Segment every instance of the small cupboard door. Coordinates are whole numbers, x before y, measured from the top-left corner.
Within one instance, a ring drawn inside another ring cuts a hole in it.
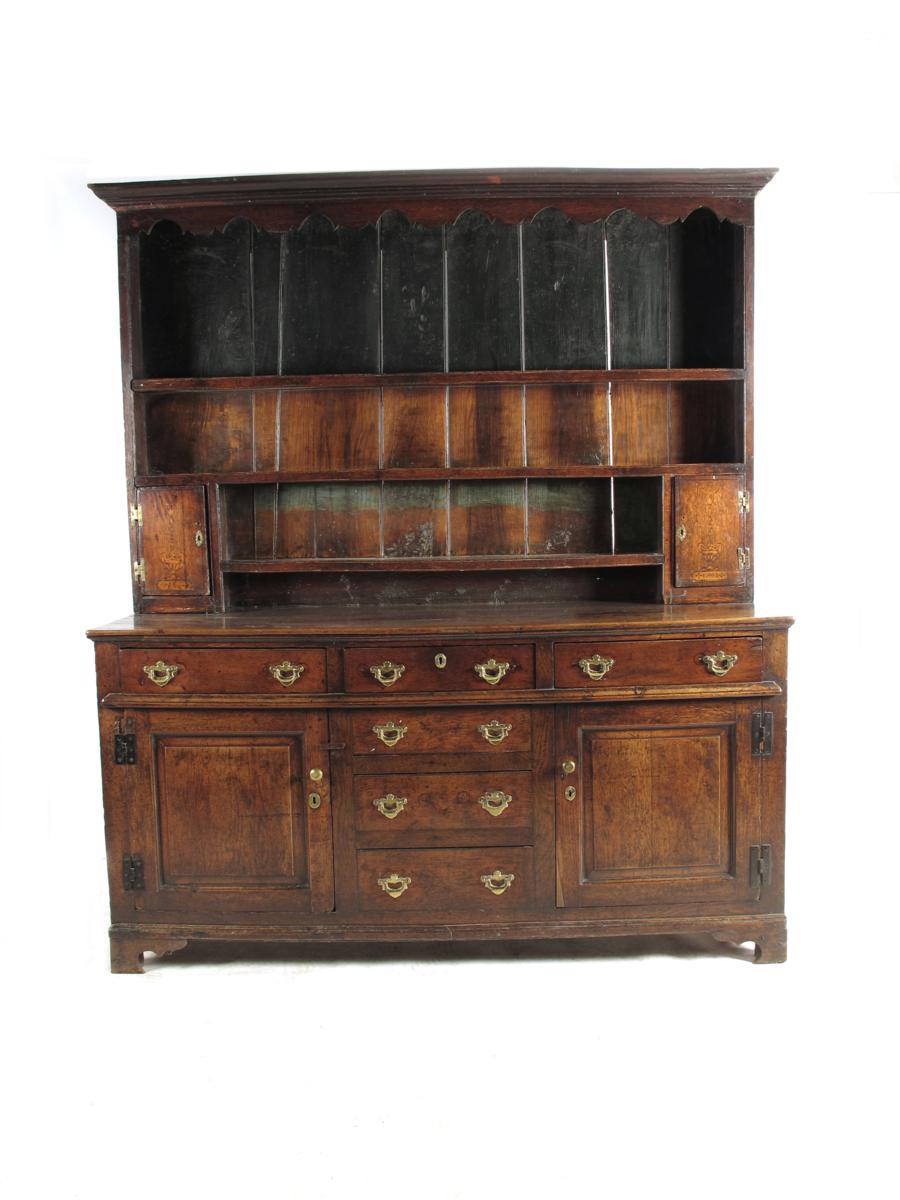
[[[180,711],[140,711],[131,717],[135,734],[135,764],[112,767],[114,780],[127,790],[128,818],[121,848],[123,855],[139,858],[144,887],[121,891],[125,909],[170,913],[181,917],[331,911],[334,903],[332,829],[325,714],[298,712],[256,713],[219,713]]]
[[[674,480],[675,587],[716,587],[739,586],[747,582],[749,552],[746,543],[746,497],[744,476],[723,476],[719,477],[679,477]]]
[[[185,487],[146,487],[137,489],[136,494],[140,514],[137,539],[140,589],[143,596],[172,598],[210,595],[205,495],[203,486]]]
[[[756,840],[759,818],[758,760],[751,757],[752,705],[748,702],[715,701],[707,703],[683,703],[574,706],[561,710],[557,793],[558,865],[558,904],[563,907],[674,904],[704,901],[754,901],[757,897],[756,883],[751,883],[750,847]]]

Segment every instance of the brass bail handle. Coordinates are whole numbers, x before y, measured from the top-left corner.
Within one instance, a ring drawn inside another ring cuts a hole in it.
[[[390,820],[395,819],[406,807],[409,800],[405,797],[401,797],[395,796],[392,792],[385,795],[372,801],[373,805],[381,815]]]
[[[385,723],[374,726],[372,730],[378,738],[384,744],[388,747],[394,747],[405,736],[409,729],[404,725],[390,721]]]
[[[381,664],[369,666],[369,670],[376,680],[385,687],[389,687],[396,683],[402,676],[407,668],[402,664],[396,664],[387,660]]]
[[[412,881],[410,876],[400,876],[396,872],[392,872],[388,875],[382,876],[377,879],[378,884],[387,895],[394,899],[399,898],[408,889]]]
[[[484,663],[477,663],[473,669],[477,676],[489,684],[496,685],[502,680],[509,670],[511,664],[508,662],[499,662],[492,657]]]
[[[615,663],[615,658],[601,656],[600,654],[595,654],[578,662],[579,668],[589,678],[595,681],[602,680],[611,670]]]
[[[730,655],[720,649],[715,654],[702,656],[701,661],[706,667],[710,674],[721,677],[725,675],[734,667],[738,660],[738,654]]]
[[[488,791],[480,797],[478,803],[486,812],[495,817],[500,815],[509,805],[512,801],[512,796],[500,790]]]
[[[482,875],[480,879],[483,885],[494,895],[501,895],[508,890],[515,879],[515,874],[511,873],[505,874],[498,869],[488,874]]]
[[[487,742],[493,745],[500,744],[510,733],[512,728],[511,724],[501,722],[495,719],[487,723],[479,725],[478,730]]]
[[[277,682],[286,688],[291,686],[301,677],[305,670],[303,665],[285,660],[279,663],[268,666],[268,671]]]
[[[167,663],[162,660],[157,660],[157,662],[143,667],[143,672],[153,683],[162,688],[172,681],[181,669],[180,665]]]

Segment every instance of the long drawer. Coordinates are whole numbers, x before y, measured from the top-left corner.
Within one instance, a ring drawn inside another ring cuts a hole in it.
[[[359,850],[357,856],[359,906],[362,910],[397,916],[416,911],[475,912],[503,917],[513,912],[531,909],[534,901],[533,851],[529,848],[499,848],[442,850],[420,849]]]
[[[478,845],[531,844],[533,823],[532,774],[526,771],[505,771],[501,769],[491,773],[401,774],[356,775],[353,782],[354,804],[358,844],[367,846]]]
[[[692,638],[669,640],[606,641],[602,638],[587,641],[557,642],[554,647],[555,683],[557,687],[614,687],[622,685],[683,684],[714,684],[718,681],[749,682],[760,680],[762,670],[762,638],[748,637]]]
[[[353,712],[351,719],[352,753],[369,755],[406,754],[529,752],[532,747],[532,714],[527,707],[482,707],[445,709],[370,709]]]
[[[162,647],[141,650],[125,649],[120,652],[120,669],[122,688],[125,692],[289,694],[326,692],[325,650],[320,648],[272,649],[180,649]]]
[[[348,693],[400,693],[446,691],[481,691],[490,693],[502,690],[526,689],[534,686],[534,645],[455,644],[446,646],[436,644],[432,646],[365,646],[349,648],[344,653],[345,688]]]

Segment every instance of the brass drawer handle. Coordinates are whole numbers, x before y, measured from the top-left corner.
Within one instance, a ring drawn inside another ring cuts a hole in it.
[[[286,688],[289,687],[297,681],[305,671],[305,667],[299,664],[295,664],[287,660],[280,663],[267,666],[269,672],[277,682]]]
[[[504,723],[494,719],[487,723],[478,726],[478,731],[483,736],[485,740],[494,745],[501,743],[510,733],[512,728],[511,724]]]
[[[166,686],[179,673],[181,669],[180,665],[172,664],[168,664],[162,660],[158,660],[155,664],[145,665],[143,669],[144,674],[155,684],[161,688]]]
[[[379,877],[377,882],[384,892],[392,898],[399,898],[409,887],[411,883],[411,877],[407,876],[401,876],[393,871],[390,875]]]
[[[487,792],[481,796],[478,802],[481,807],[492,816],[499,816],[509,805],[512,801],[512,796],[500,790]]]
[[[586,676],[592,680],[602,680],[610,671],[615,663],[615,659],[602,656],[598,654],[594,654],[591,658],[587,658],[580,660],[578,664],[581,670]]]
[[[381,664],[376,666],[370,666],[369,670],[376,680],[385,687],[389,687],[396,683],[404,673],[406,669],[405,665],[401,664],[396,664],[387,660]]]
[[[718,650],[714,655],[703,655],[701,661],[710,673],[716,676],[725,676],[734,666],[738,660],[738,654],[730,655],[722,650]]]
[[[405,736],[408,731],[408,727],[391,722],[374,726],[372,730],[375,734],[386,746],[391,747],[395,746]]]
[[[474,670],[477,676],[489,684],[494,685],[498,684],[504,677],[510,669],[510,662],[498,662],[492,657],[487,662],[476,664]]]
[[[403,810],[407,806],[408,800],[404,797],[395,796],[392,792],[387,795],[374,800],[372,803],[379,813],[390,820],[395,819]]]
[[[515,875],[511,873],[505,874],[498,869],[489,874],[481,875],[481,881],[487,889],[495,895],[502,895],[511,885],[515,879]]]

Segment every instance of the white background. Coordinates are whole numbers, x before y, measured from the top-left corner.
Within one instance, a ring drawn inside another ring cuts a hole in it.
[[[5,19],[2,315],[2,716],[0,870],[5,968],[2,1069],[6,1194],[19,1198],[267,1197],[672,1196],[885,1196],[896,1184],[889,1140],[896,1137],[893,952],[898,820],[895,717],[898,394],[896,373],[900,255],[896,7],[890,4],[446,5],[118,4],[32,5]],[[304,961],[303,955],[157,968],[138,978],[107,974],[105,874],[91,651],[82,631],[130,611],[118,350],[114,215],[86,190],[86,181],[262,172],[500,166],[780,166],[757,203],[757,610],[793,614],[788,889],[791,956],[786,966],[754,967],[738,958],[616,951],[493,958]]]

